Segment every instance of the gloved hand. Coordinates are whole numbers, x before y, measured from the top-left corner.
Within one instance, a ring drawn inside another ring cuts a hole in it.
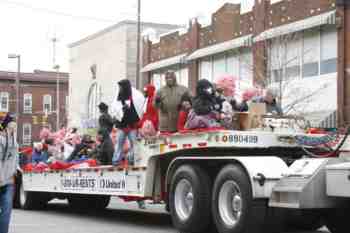
[[[126,112],[129,108],[130,107],[126,104],[124,104],[122,108],[123,112]]]
[[[162,101],[160,96],[157,96],[155,99],[155,103],[157,104],[161,104]]]

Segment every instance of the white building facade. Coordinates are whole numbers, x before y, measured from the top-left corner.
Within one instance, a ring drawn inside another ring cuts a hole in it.
[[[119,23],[69,45],[70,53],[70,72],[71,76],[70,83],[70,92],[68,125],[80,128],[96,128],[97,120],[99,114],[97,106],[100,102],[104,102],[109,105],[114,97],[114,88],[118,81],[122,79],[129,79],[133,86],[137,87],[136,73],[137,23],[133,21],[123,21]],[[142,32],[154,35],[151,36],[157,36],[170,30],[173,30],[180,27],[177,25],[173,25],[149,23],[142,23]]]

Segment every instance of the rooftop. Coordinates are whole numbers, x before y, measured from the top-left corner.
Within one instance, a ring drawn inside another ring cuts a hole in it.
[[[33,73],[29,73],[23,72],[25,73],[20,73],[20,81],[37,82],[41,82],[45,83],[56,82],[57,78],[57,73],[52,71],[34,70]],[[17,75],[17,72],[5,71],[0,71],[0,82],[5,80],[8,81],[15,80]],[[59,72],[59,78],[61,82],[68,82],[69,78],[69,74],[64,72]]]
[[[95,33],[84,38],[78,41],[72,43],[67,46],[70,48],[72,48],[77,46],[83,43],[96,38],[107,33],[112,31],[122,26],[127,25],[136,25],[137,23],[137,21],[131,20],[123,20],[125,21],[121,21],[113,25]],[[153,27],[158,28],[160,27],[172,29],[177,29],[181,27],[180,25],[168,24],[164,24],[148,22],[141,22],[141,26],[146,27]]]

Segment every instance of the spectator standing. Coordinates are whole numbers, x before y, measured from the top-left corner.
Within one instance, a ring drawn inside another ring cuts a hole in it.
[[[9,113],[5,114],[5,118],[1,120],[0,129],[0,233],[7,233],[8,231],[11,213],[12,209],[13,196],[14,186],[13,188],[14,175],[15,175],[18,157],[18,146],[16,140],[16,124],[10,121],[12,120]]]

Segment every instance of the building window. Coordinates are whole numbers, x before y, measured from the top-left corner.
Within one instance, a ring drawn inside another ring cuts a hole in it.
[[[9,93],[7,92],[0,92],[0,111],[3,111],[8,112],[9,110]]]
[[[217,55],[213,56],[213,76],[211,80],[208,80],[214,82],[223,75],[227,74],[226,73],[226,59],[225,54],[219,54],[221,55]]]
[[[337,31],[334,25],[328,25],[316,28],[293,34],[290,36],[284,37],[288,39],[283,43],[283,37],[271,39],[270,44],[268,58],[268,73],[270,78],[270,82],[277,82],[283,79],[288,80],[291,78],[297,78],[301,77],[303,78],[318,77],[318,76],[337,72]]]
[[[172,66],[165,69],[162,69],[152,73],[151,83],[158,89],[164,86],[165,86],[166,82],[165,81],[165,76],[166,72],[170,70],[175,72],[176,77],[178,85],[179,84],[188,87],[189,85],[188,69],[186,68],[182,68],[178,65],[176,66]]]
[[[32,112],[32,94],[28,93],[27,93],[25,94],[24,95],[24,99],[23,112],[29,114],[33,113]]]
[[[51,113],[52,109],[52,96],[50,95],[44,95],[43,100],[43,111],[46,113]]]
[[[90,87],[88,97],[88,110],[87,108],[88,115],[88,119],[92,120],[93,119],[97,119],[98,117],[98,110],[97,106],[100,101],[100,93],[99,87],[97,83],[93,83]]]
[[[201,59],[200,66],[200,75],[199,79],[203,79],[212,80],[212,61],[211,57],[209,57]]]
[[[309,30],[304,32],[303,51],[303,77],[305,78],[309,77],[318,76],[319,74],[319,59],[320,55],[319,32],[318,30]]]
[[[30,145],[32,141],[32,128],[31,124],[26,123],[24,124],[23,125],[23,144],[26,145]]]
[[[320,71],[321,75],[330,73],[334,73],[337,72],[337,32],[336,28],[328,26],[323,26],[321,29],[321,63],[320,65],[321,69]]]

